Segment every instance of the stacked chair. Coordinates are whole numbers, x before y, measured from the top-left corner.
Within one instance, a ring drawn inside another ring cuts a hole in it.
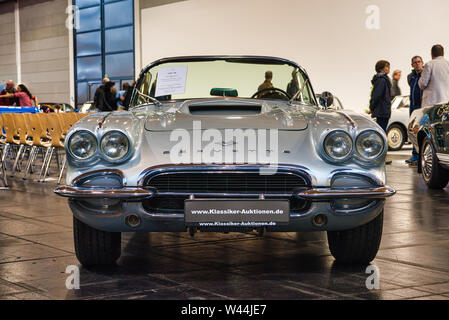
[[[25,118],[29,128],[29,135],[33,141],[33,144],[29,154],[28,161],[23,178],[25,180],[29,172],[32,171],[33,164],[37,157],[40,151],[43,155],[43,150],[48,150],[51,146],[51,138],[47,131],[46,122],[43,122],[41,118],[41,114],[26,114]]]
[[[48,114],[38,114],[41,118],[42,123],[45,123],[48,132],[51,140],[50,145],[46,151],[45,156],[41,170],[37,181],[40,182],[40,181],[44,182],[48,172],[52,157],[56,148],[56,158],[58,167],[59,169],[60,165],[58,150],[63,149],[64,147],[64,141],[65,135],[62,133],[66,130],[63,127],[63,123],[61,120],[60,114],[56,113],[52,113]]]
[[[19,133],[17,129],[15,118],[17,114],[11,113],[2,113],[3,124],[4,146],[3,150],[2,159],[2,169],[3,177],[5,185],[7,185],[6,176],[6,161],[10,153],[14,147],[20,146],[20,138]]]
[[[23,179],[25,180],[30,172],[34,172],[34,165],[40,153],[42,156],[42,163],[37,181],[40,182],[45,182],[53,158],[55,158],[59,170],[58,183],[60,183],[66,163],[66,158],[65,154],[61,165],[60,156],[64,146],[64,141],[67,134],[71,127],[79,120],[89,114],[69,113],[2,113],[0,116],[0,173],[4,183],[7,187],[6,168],[6,161],[8,157],[14,159],[13,165],[11,171],[12,176],[19,172],[24,171]],[[22,170],[22,161],[23,163],[28,154],[27,162],[24,170]]]
[[[19,148],[17,152],[12,171],[12,176],[18,168],[19,163],[19,159],[23,159],[26,151],[31,149],[33,145],[32,135],[29,135],[30,130],[28,126],[30,124],[26,120],[26,114],[8,114],[10,115],[14,115],[15,128],[19,139]]]
[[[5,187],[8,187],[8,184],[6,174],[6,169],[4,156],[6,147],[6,138],[3,130],[4,124],[2,115],[0,113],[0,168],[1,174],[3,181]]]

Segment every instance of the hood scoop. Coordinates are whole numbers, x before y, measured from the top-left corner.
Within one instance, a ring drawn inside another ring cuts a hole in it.
[[[220,116],[231,116],[254,115],[259,115],[262,110],[262,106],[259,104],[193,104],[189,106],[189,110],[190,114],[194,115],[205,116],[209,115]]]
[[[202,130],[211,129],[268,129],[291,130],[305,130],[307,127],[307,121],[301,113],[291,110],[278,107],[265,102],[264,103],[242,100],[225,98],[225,99],[186,101],[182,102],[178,107],[169,112],[155,112],[148,115],[145,125],[145,129],[151,131],[171,131],[177,129],[193,130],[193,125],[195,121],[200,121]]]

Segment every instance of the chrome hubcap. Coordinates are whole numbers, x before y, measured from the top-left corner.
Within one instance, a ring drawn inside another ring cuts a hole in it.
[[[401,130],[397,128],[393,128],[388,131],[388,141],[389,145],[391,148],[395,148],[399,146],[401,144],[402,140],[402,134]]]
[[[423,152],[421,158],[422,173],[425,180],[428,181],[430,180],[432,174],[433,164],[433,157],[431,145],[428,143],[426,143],[423,149]]]

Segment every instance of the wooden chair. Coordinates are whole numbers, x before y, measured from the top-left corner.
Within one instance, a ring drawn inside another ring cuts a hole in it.
[[[55,113],[58,115],[60,122],[61,126],[62,126],[64,138],[66,136],[68,132],[78,120],[78,119],[75,113],[73,112],[69,113]]]
[[[5,140],[4,138],[5,144],[4,151],[2,157],[2,162],[5,163],[7,157],[10,151],[13,146],[19,146],[20,144],[20,138],[15,122],[15,118],[13,113],[3,113],[2,117],[3,119],[3,126],[5,133]]]
[[[46,121],[42,121],[40,117],[44,114],[25,114],[25,120],[29,129],[29,136],[33,143],[29,158],[23,178],[25,180],[29,171],[32,170],[33,163],[35,161],[39,151],[44,150],[48,150],[51,146],[51,138],[48,134],[46,125]]]
[[[41,118],[46,120],[46,124],[47,130],[51,138],[51,145],[47,150],[41,170],[37,181],[40,182],[40,181],[45,182],[45,181],[54,151],[56,150],[56,155],[57,165],[60,170],[60,166],[58,150],[63,149],[65,136],[63,133],[63,127],[62,127],[59,114],[55,113],[50,113],[48,114],[41,114]]]
[[[87,116],[91,114],[92,113],[75,113],[75,114],[78,119],[78,121]]]
[[[19,160],[22,155],[22,160],[28,148],[30,150],[33,145],[33,140],[27,135],[31,133],[29,127],[28,129],[28,124],[25,120],[25,114],[18,113],[14,113],[13,116],[15,124],[15,127],[19,136],[19,140],[20,144],[19,149],[16,155],[11,175],[13,176],[15,174],[16,170],[20,171]]]
[[[63,129],[63,133],[64,137],[64,139],[68,132],[79,119],[79,118],[75,112],[69,112],[67,113],[58,113],[59,119],[60,117],[60,122]],[[60,182],[62,178],[63,172],[65,168],[67,159],[65,152],[64,155],[57,183],[60,184]]]
[[[3,160],[3,154],[5,150],[4,150],[6,147],[6,136],[4,135],[3,128],[3,117],[1,113],[0,116],[0,146],[3,148],[0,148],[0,168],[4,185],[6,186],[4,187],[8,187],[8,184],[6,174],[6,168],[5,164]]]
[[[6,138],[3,132],[3,117],[1,113],[0,114],[0,145],[2,145],[6,144],[5,139],[6,141]]]

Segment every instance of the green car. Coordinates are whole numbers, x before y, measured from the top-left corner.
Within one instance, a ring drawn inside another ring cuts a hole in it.
[[[442,189],[448,184],[449,180],[449,103],[444,104],[440,104],[415,110],[411,115],[408,127],[409,134],[409,138],[420,155],[420,160],[418,163],[418,172],[422,174],[424,180],[428,187],[434,189]]]

